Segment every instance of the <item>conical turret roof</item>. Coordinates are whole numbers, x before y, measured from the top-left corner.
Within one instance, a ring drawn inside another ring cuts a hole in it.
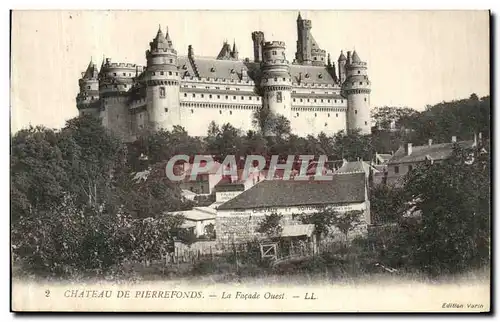
[[[361,61],[356,51],[354,50],[352,54],[352,62],[355,63],[360,63]]]
[[[97,68],[95,64],[93,63],[92,58],[91,59],[87,68],[83,76],[84,79],[90,79],[96,77],[97,73]]]
[[[340,57],[339,55],[338,61],[346,61],[347,59],[342,50],[341,49]]]

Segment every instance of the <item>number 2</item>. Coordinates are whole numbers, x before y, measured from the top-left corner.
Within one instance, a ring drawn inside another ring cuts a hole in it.
[[[45,296],[48,297],[50,296],[50,290],[45,290]]]

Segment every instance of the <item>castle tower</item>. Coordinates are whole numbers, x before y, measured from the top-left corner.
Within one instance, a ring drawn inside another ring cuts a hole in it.
[[[285,54],[285,43],[280,41],[273,41],[271,42],[265,42],[263,49],[263,59],[261,63],[261,68],[262,74],[260,84],[263,90],[263,108],[269,108],[273,113],[282,115],[288,118],[291,118],[291,79],[289,63],[286,59]]]
[[[112,63],[110,58],[106,58],[103,62],[99,74],[100,115],[103,126],[108,128],[124,140],[128,140],[130,135],[130,115],[127,104],[129,91],[131,90],[133,83],[133,79],[136,73],[137,65],[126,63]]]
[[[165,36],[159,27],[156,37],[150,43],[150,49],[146,51],[147,64],[146,73],[147,90],[146,96],[149,127],[154,130],[165,129],[170,130],[173,126],[181,123],[179,95],[179,74],[177,66],[177,52],[174,48],[167,29]]]
[[[254,62],[261,62],[263,57],[262,55],[263,45],[265,41],[264,34],[263,32],[259,31],[254,31],[253,33],[252,31],[252,36],[254,52]]]
[[[371,84],[368,78],[367,71],[367,63],[361,61],[355,50],[352,54],[348,51],[348,57],[346,67],[346,77],[347,77],[342,86],[342,96],[347,97],[347,129],[349,130],[360,129],[362,134],[371,134],[370,100]]]
[[[300,11],[297,18],[297,47],[295,60],[300,64],[307,65],[311,64],[312,56],[311,46],[310,31],[312,27],[312,24],[310,20],[306,20],[301,18]]]
[[[79,81],[79,93],[77,94],[76,101],[77,106],[80,115],[87,114],[99,116],[99,88],[98,71],[96,66],[91,60],[85,72],[82,73],[82,77]]]
[[[339,78],[339,83],[341,84],[345,81],[346,77],[346,66],[347,60],[342,50],[341,53],[338,59]]]

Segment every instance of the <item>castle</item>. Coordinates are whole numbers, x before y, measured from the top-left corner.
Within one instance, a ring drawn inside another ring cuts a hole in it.
[[[336,69],[326,51],[320,48],[311,33],[311,20],[302,19],[299,13],[296,23],[298,35],[295,58],[291,65],[285,56],[285,43],[281,41],[266,41],[262,31],[252,32],[254,59],[240,59],[236,43],[230,44],[225,41],[216,59],[196,56],[193,47],[189,45],[187,56],[178,55],[167,30],[165,35],[160,28],[146,53],[147,66],[125,63],[113,63],[109,57],[103,61],[100,69],[91,61],[79,82],[80,90],[75,100],[80,114],[92,114],[101,118],[104,126],[112,130],[125,141],[133,141],[143,129],[171,129],[176,125],[183,126],[191,136],[205,136],[210,123],[214,121],[218,124],[229,123],[245,131],[255,128],[252,123],[254,111],[263,108],[268,108],[276,114],[281,114],[290,120],[292,131],[299,136],[316,135],[322,132],[331,135],[341,130],[360,129],[363,134],[371,133],[370,104],[370,82],[367,75],[367,64],[361,60],[356,51],[347,51],[346,57],[341,50]]]

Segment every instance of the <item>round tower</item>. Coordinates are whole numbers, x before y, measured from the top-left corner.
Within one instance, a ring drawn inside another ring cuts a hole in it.
[[[356,52],[355,50],[351,56],[349,51],[346,66],[346,79],[342,85],[342,96],[347,97],[347,129],[349,130],[360,129],[360,134],[371,134],[370,100],[371,84],[368,78],[367,71],[367,66],[366,62],[362,62]]]
[[[282,115],[290,119],[291,113],[291,90],[292,86],[289,63],[286,59],[285,54],[285,43],[280,41],[274,41],[270,42],[265,42],[263,49],[263,59],[261,63],[261,69],[262,73],[260,85],[263,90],[263,108],[269,108],[272,113]]]
[[[85,72],[82,73],[82,77],[79,81],[79,93],[77,94],[76,101],[77,106],[80,115],[89,114],[98,117],[99,115],[99,88],[98,71],[96,66],[91,60]]]
[[[175,125],[181,124],[179,96],[179,77],[177,57],[177,51],[174,49],[167,29],[166,35],[159,29],[156,36],[150,44],[150,49],[146,51],[147,64],[146,75],[147,91],[146,98],[147,102],[148,122],[151,129],[156,130],[163,128],[169,130]]]
[[[130,113],[128,107],[128,102],[129,92],[132,87],[137,65],[128,63],[113,63],[110,58],[106,58],[103,62],[99,74],[100,115],[103,125],[111,130],[124,140],[128,140],[131,133],[130,120]]]

